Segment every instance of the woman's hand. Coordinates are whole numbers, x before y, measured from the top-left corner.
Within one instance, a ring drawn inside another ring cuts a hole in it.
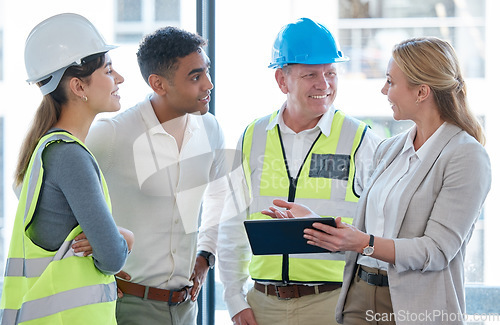
[[[369,244],[370,235],[359,230],[355,227],[349,224],[342,222],[339,216],[336,220],[337,228],[317,222],[313,223],[314,229],[304,229],[304,236],[308,244],[324,248],[333,252],[342,251],[354,251],[359,253],[363,253],[363,249]],[[374,244],[375,250],[371,257],[391,264],[395,264],[395,247],[394,240],[390,238],[384,238],[375,236]]]
[[[90,243],[86,237],[86,235],[82,232],[74,238],[75,243],[71,246],[75,253],[82,253],[83,251],[83,256],[88,256],[92,254],[92,248],[90,244]]]
[[[272,218],[292,218],[313,217],[320,217],[306,206],[298,203],[288,202],[284,200],[278,199],[274,199],[273,203],[277,208],[271,207],[267,210],[263,210],[262,213],[271,217]],[[283,208],[279,210],[278,208]],[[283,211],[282,209],[287,209]]]
[[[336,227],[334,227],[317,222],[313,224],[314,229],[309,228],[304,230],[304,238],[306,238],[308,244],[321,247],[334,252],[339,251],[355,251],[361,254],[363,249],[369,243],[369,235],[360,231],[355,227],[346,223],[342,222],[341,217],[336,217]]]
[[[75,253],[82,253],[83,251],[83,256],[88,256],[92,254],[93,250],[90,243],[87,238],[85,234],[82,232],[74,238],[75,243],[71,246]],[[126,240],[129,252],[130,252],[133,246],[134,240],[134,234],[129,230],[125,228],[121,227],[117,227],[120,233]]]
[[[130,253],[132,249],[134,243],[135,237],[132,231],[129,230],[125,228],[118,226],[117,227],[120,233],[125,239],[127,243],[128,248],[128,252]]]

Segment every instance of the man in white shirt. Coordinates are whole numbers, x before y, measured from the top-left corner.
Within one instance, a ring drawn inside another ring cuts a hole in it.
[[[226,194],[224,184],[224,140],[222,131],[213,115],[207,112],[213,86],[209,73],[210,61],[202,48],[206,43],[200,36],[172,27],[165,27],[144,38],[137,53],[138,63],[144,79],[153,91],[144,101],[114,117],[100,120],[90,130],[86,143],[96,157],[109,187],[113,208],[113,215],[117,223],[127,227],[135,233],[136,243],[123,270],[117,276],[119,295],[116,312],[118,324],[173,324],[178,325],[195,324],[197,313],[196,298],[208,272],[215,260],[218,220],[209,220],[220,216]],[[200,214],[201,226],[198,234]]]
[[[280,89],[287,96],[287,100],[279,110],[250,124],[246,129],[239,142],[238,149],[242,151],[242,187],[238,188],[233,180],[234,193],[249,191],[247,197],[252,199],[247,209],[237,216],[220,224],[218,254],[221,279],[225,287],[224,298],[233,322],[239,324],[277,325],[282,324],[335,324],[335,307],[341,287],[344,266],[343,255],[330,253],[251,256],[243,224],[244,219],[261,219],[268,218],[260,212],[272,205],[273,199],[278,198],[307,205],[322,216],[342,216],[344,221],[352,221],[357,201],[367,181],[374,150],[380,139],[370,131],[366,124],[348,116],[333,107],[337,89],[337,64],[348,60],[339,49],[333,35],[323,26],[305,17],[283,27],[276,38],[270,68],[276,68],[275,78]],[[254,280],[253,286],[246,295],[245,285],[249,276]]]

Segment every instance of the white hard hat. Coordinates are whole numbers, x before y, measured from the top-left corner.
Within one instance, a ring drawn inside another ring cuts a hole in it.
[[[117,46],[107,44],[102,36],[89,20],[77,14],[69,13],[66,13],[53,16],[43,21],[33,28],[26,41],[25,48],[25,64],[28,76],[27,82],[34,83],[47,79],[51,77],[50,81],[44,85],[40,87],[43,95],[50,93],[56,89],[65,71],[69,66],[81,64],[81,59],[97,53],[104,53],[116,47]]]

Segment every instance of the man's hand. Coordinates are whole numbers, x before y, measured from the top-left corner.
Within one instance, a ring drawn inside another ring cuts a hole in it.
[[[209,268],[207,261],[203,256],[197,256],[195,264],[194,270],[189,281],[193,281],[193,286],[190,293],[191,295],[191,299],[193,302],[197,300],[197,298],[202,286],[205,281]]]
[[[301,204],[289,202],[279,199],[273,200],[273,204],[279,208],[283,209],[278,209],[274,207],[271,207],[267,210],[260,211],[264,214],[269,216],[273,218],[291,218],[314,217],[320,217],[306,206]]]
[[[243,310],[238,313],[232,318],[233,324],[238,325],[258,325],[256,321],[255,317],[251,308],[248,308]]]
[[[131,280],[131,276],[123,270],[119,272],[114,276],[128,281]],[[118,288],[117,287],[117,292],[118,298],[122,298],[123,296],[123,292]]]

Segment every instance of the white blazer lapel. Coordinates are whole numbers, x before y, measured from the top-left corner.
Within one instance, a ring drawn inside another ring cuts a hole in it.
[[[439,137],[432,148],[430,149],[426,160],[421,162],[421,164],[408,182],[400,201],[398,203],[399,206],[397,216],[393,237],[397,237],[399,234],[400,228],[408,209],[410,201],[414,195],[414,194],[424,179],[439,157],[441,152],[455,135],[461,131],[460,128],[452,124],[447,123]]]

